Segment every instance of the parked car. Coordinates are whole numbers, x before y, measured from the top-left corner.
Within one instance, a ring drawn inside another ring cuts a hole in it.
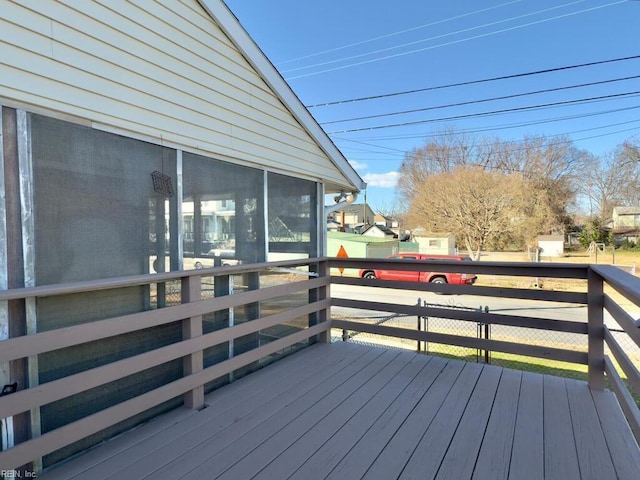
[[[360,277],[366,279],[374,279],[423,282],[440,283],[445,283],[461,285],[467,284],[472,286],[477,280],[476,275],[467,273],[453,273],[435,272],[423,270],[419,271],[386,270],[374,269],[361,269],[359,273]],[[442,255],[411,253],[401,253],[387,257],[391,259],[416,260],[422,261],[437,260],[472,261],[469,257],[454,255]]]

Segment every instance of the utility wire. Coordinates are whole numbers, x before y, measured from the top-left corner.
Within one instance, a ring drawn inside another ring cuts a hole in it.
[[[456,20],[492,10],[520,2],[522,0],[515,0],[509,2],[463,14],[437,21],[413,27],[395,32],[382,35],[372,38],[337,47],[311,54],[306,55],[277,63],[277,65],[281,65],[334,52],[361,45],[383,39],[388,38],[410,32]]]
[[[293,76],[284,78],[287,80],[292,80],[330,72],[390,59],[430,50],[490,36],[515,30],[529,26],[535,25],[558,19],[576,15],[582,13],[596,10],[627,2],[627,0],[622,0],[615,2],[574,12],[532,22],[478,35],[431,46],[399,53],[372,59],[331,68],[310,73]]]
[[[549,118],[537,121],[525,122],[497,125],[481,128],[461,130],[458,132],[463,134],[470,133],[477,133],[501,130],[526,127],[530,126],[556,122],[579,119],[619,112],[640,109],[640,105],[636,106],[601,111],[585,114],[580,114],[558,117]],[[433,134],[419,135],[412,134],[389,136],[361,137],[361,140],[377,141],[390,140],[413,139],[419,138],[422,139],[440,136],[442,134],[434,133]],[[334,137],[335,140],[341,141],[358,142],[352,139],[338,137]],[[380,147],[384,149],[389,147]]]
[[[614,79],[553,88],[503,96],[488,98],[448,104],[421,108],[388,113],[371,115],[331,121],[321,123],[321,125],[326,125],[345,122],[362,120],[385,117],[414,113],[461,106],[472,105],[494,101],[510,99],[546,93],[554,92],[590,86],[599,85],[623,81],[640,78],[640,75],[636,75]]]
[[[528,106],[510,108],[478,113],[469,114],[446,117],[441,118],[391,124],[351,129],[326,133],[329,135],[340,134],[389,128],[404,126],[408,126],[429,123],[487,116],[522,111],[538,109],[556,106],[590,102],[602,100],[627,97],[640,94],[640,91],[634,91],[623,93],[592,97],[587,98]]]
[[[341,58],[340,59],[332,60],[282,71],[283,74],[328,65],[381,53],[434,40],[484,28],[540,14],[570,6],[580,3],[584,3],[585,0],[575,0],[575,1],[525,14],[511,17],[506,19],[496,21],[439,35],[433,36],[428,38],[410,42],[365,53]],[[582,11],[587,11],[591,9],[586,9]],[[555,18],[551,18],[547,20],[552,20]],[[581,13],[581,10],[576,13]]]
[[[372,147],[386,149],[392,151],[388,152],[376,151],[360,149],[359,152],[364,153],[370,153],[388,155],[404,156],[407,152],[407,150],[391,148],[351,139],[337,139],[340,140]],[[633,120],[583,129],[544,136],[547,138],[566,137],[574,134],[620,126],[635,123],[639,123],[640,119],[636,120]],[[522,140],[504,140],[506,141],[495,142],[491,144],[493,145],[497,144],[501,145],[522,143]],[[621,133],[628,131],[638,130],[640,127],[633,127],[633,128],[621,130],[614,132],[610,132],[605,134],[601,134],[602,136],[607,135]],[[458,133],[469,133],[462,131]]]
[[[571,65],[515,74],[468,81],[429,87],[385,94],[326,102],[305,106],[308,108],[313,108],[365,101],[380,99],[436,90],[484,83],[537,75],[579,68],[606,64],[624,61],[640,59],[640,54],[634,56],[622,57],[618,58]]]

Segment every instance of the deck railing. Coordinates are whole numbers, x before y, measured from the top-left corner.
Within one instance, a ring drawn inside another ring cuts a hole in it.
[[[432,317],[475,322],[484,325],[497,325],[565,334],[578,334],[584,337],[582,344],[559,348],[540,343],[507,341],[420,330],[352,319],[332,319],[332,327],[347,331],[464,347],[487,351],[535,357],[587,366],[589,387],[602,390],[607,382],[617,397],[636,439],[640,442],[640,413],[636,399],[640,397],[640,377],[638,357],[630,358],[611,331],[621,332],[634,350],[640,347],[640,321],[634,319],[631,312],[640,310],[640,279],[614,266],[560,263],[457,262],[432,261],[428,271],[470,273],[500,277],[523,277],[531,279],[531,284],[539,284],[540,279],[564,279],[567,284],[584,283],[584,291],[544,290],[537,288],[508,288],[495,286],[459,285],[362,279],[355,276],[342,276],[339,272],[356,272],[360,269],[402,270],[407,271],[424,269],[424,263],[405,260],[331,259],[329,265],[334,274],[331,281],[332,285],[351,285],[404,290],[527,300],[587,306],[583,321],[543,318],[477,311],[460,310],[415,304],[403,304],[377,301],[375,293],[366,299],[337,298],[332,294],[332,305],[354,309],[388,312],[418,317]],[[622,329],[605,325],[605,311]],[[605,344],[609,351],[605,355]],[[626,378],[622,380],[620,370]]]
[[[18,385],[17,392],[0,397],[0,417],[3,421],[5,437],[13,430],[11,420],[31,414],[31,438],[0,453],[0,471],[16,469],[32,462],[28,472],[42,468],[41,459],[49,454],[180,396],[185,406],[196,409],[204,408],[204,385],[233,374],[242,368],[267,359],[301,342],[327,340],[330,323],[326,321],[330,300],[326,294],[330,277],[322,270],[326,262],[302,261],[283,262],[204,269],[121,278],[63,285],[45,286],[0,292],[0,302],[25,302],[28,315],[37,316],[37,302],[43,298],[100,292],[144,285],[156,308],[140,312],[12,338],[0,342],[0,361],[12,364],[24,361],[35,365],[40,354],[105,340],[170,324],[182,324],[182,339],[161,347],[130,356],[39,385],[37,372],[30,374],[31,386]],[[173,381],[42,434],[38,430],[39,409],[47,405],[144,371],[182,358],[182,376]],[[202,358],[206,350],[220,344],[232,345],[234,341],[252,335],[256,337],[251,349],[240,353],[230,351],[225,360],[205,368]],[[203,316],[224,312],[229,320],[233,319],[233,308],[252,306],[253,318],[238,324],[230,321],[229,327],[203,334]],[[264,302],[272,304],[275,299],[283,299],[281,308],[269,308],[272,314],[260,315],[259,305]],[[285,334],[260,336],[260,332],[288,324]],[[179,282],[179,287],[171,290],[179,293],[179,300],[171,300],[165,285]],[[210,286],[214,294],[213,298],[203,298],[203,285]],[[291,303],[286,300],[301,293],[304,301]],[[280,281],[273,281],[273,272],[279,273]],[[252,284],[256,289],[247,289],[245,284]],[[245,288],[239,289],[237,283],[244,284]],[[260,284],[273,284],[259,289]]]
[[[496,276],[567,279],[584,283],[584,291],[574,292],[488,286],[467,286],[370,280],[330,273],[367,267],[404,270],[425,268],[422,262],[363,259],[314,259],[263,264],[243,265],[12,290],[0,292],[0,307],[15,302],[23,303],[27,323],[37,326],[38,304],[41,299],[81,294],[86,295],[132,287],[143,287],[150,301],[143,311],[40,332],[36,331],[0,342],[0,362],[27,366],[29,385],[19,385],[16,392],[0,397],[0,417],[6,430],[15,420],[15,429],[30,416],[30,438],[18,439],[0,454],[0,470],[16,469],[28,464],[41,468],[41,458],[178,398],[185,406],[195,409],[203,408],[205,389],[217,380],[229,381],[237,373],[262,364],[297,345],[302,346],[315,341],[329,341],[331,328],[409,339],[413,341],[447,344],[587,365],[589,386],[597,390],[605,387],[607,381],[616,394],[636,438],[640,440],[640,413],[632,395],[640,392],[640,374],[637,367],[605,323],[605,310],[635,344],[640,346],[640,328],[632,313],[640,304],[640,280],[614,267],[573,264],[550,264],[437,261],[430,270]],[[587,306],[584,322],[498,313],[457,310],[398,302],[383,302],[370,295],[361,300],[330,295],[331,284],[528,300]],[[580,348],[566,348],[525,342],[477,338],[329,317],[330,306],[421,316],[442,317],[488,324],[573,334],[584,340]],[[89,345],[166,325],[178,326],[181,338],[151,349],[126,355],[116,360],[40,383],[36,366],[40,355],[80,345]],[[48,405],[174,361],[181,361],[181,375],[174,379],[51,430],[39,431],[39,411]],[[227,345],[225,357],[206,363],[207,350],[217,345]],[[202,327],[208,319],[221,320],[225,327],[212,331]],[[233,342],[252,337],[249,348],[233,349]],[[242,321],[234,321],[234,309],[251,311]]]

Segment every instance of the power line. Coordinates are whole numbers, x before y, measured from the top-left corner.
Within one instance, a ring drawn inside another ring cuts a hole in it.
[[[553,17],[495,31],[477,35],[470,37],[422,48],[359,62],[296,76],[286,77],[286,80],[292,80],[335,71],[376,62],[390,59],[443,47],[490,36],[526,27],[543,23],[550,21],[575,15],[586,12],[600,9],[627,2],[627,0],[622,0],[607,4]]]
[[[519,128],[548,123],[559,122],[610,114],[611,113],[617,113],[630,110],[636,110],[640,108],[640,105],[632,107],[619,108],[608,110],[602,110],[598,112],[587,113],[583,113],[575,115],[567,115],[560,117],[555,117],[529,122],[510,123],[506,124],[489,126],[482,128],[476,128],[464,130],[460,130],[459,133],[474,133],[489,132],[499,130],[505,130],[513,128]],[[392,135],[369,137],[360,137],[361,140],[398,140],[419,138],[423,139],[440,136],[439,132],[430,134],[423,134],[417,135],[413,134],[401,135]],[[356,140],[348,138],[333,137],[337,140],[352,142]]]
[[[311,54],[306,55],[277,63],[277,65],[281,65],[334,52],[361,45],[383,39],[388,38],[410,32],[429,27],[481,13],[482,13],[519,2],[523,0],[515,0],[509,2],[463,14],[430,23],[417,26],[391,33],[382,35],[372,38],[337,47]]]
[[[604,100],[618,98],[628,97],[640,94],[640,91],[634,91],[623,93],[592,97],[580,99],[527,106],[510,108],[478,113],[453,116],[434,119],[423,120],[408,122],[350,129],[333,132],[328,132],[328,135],[340,134],[381,129],[415,125],[469,118],[474,118],[514,112],[524,111],[551,107]]]
[[[335,120],[321,123],[321,125],[326,125],[345,122],[362,120],[414,113],[461,106],[471,105],[489,102],[493,101],[511,99],[540,94],[560,91],[590,86],[599,85],[640,78],[640,75],[636,75],[614,79],[553,88],[503,96],[448,104],[421,108],[388,113],[357,117],[339,120]]]
[[[554,117],[536,121],[506,124],[490,126],[483,128],[460,130],[459,133],[477,133],[501,130],[526,127],[534,125],[586,118],[596,116],[638,109],[640,109],[640,105],[636,106],[606,110],[597,112],[564,116],[560,117]],[[390,140],[413,139],[420,138],[424,139],[438,136],[441,134],[436,133],[432,134],[422,134],[418,135],[412,134],[407,135],[381,136],[361,138],[363,140]],[[356,140],[338,137],[336,140],[356,142]]]
[[[407,150],[388,147],[373,144],[357,140],[349,139],[335,139],[337,140],[349,142],[381,149],[390,150],[390,152],[386,152],[367,150],[360,150],[361,152],[368,153],[372,153],[390,155],[402,155],[406,154]],[[562,137],[595,130],[602,130],[608,128],[635,123],[639,123],[640,119],[636,120],[633,120],[594,127],[555,134],[546,136],[547,138]],[[502,144],[519,143],[521,140],[506,140],[495,143]],[[426,138],[440,136],[437,134],[418,137],[415,138]],[[459,134],[472,133],[476,133],[479,131],[460,131]],[[639,129],[635,126],[634,128],[611,133],[620,133],[626,131]]]
[[[320,63],[304,66],[282,71],[283,74],[337,63],[345,61],[385,52],[434,40],[484,28],[524,18],[570,6],[580,3],[584,3],[585,0],[574,0],[574,1],[560,5],[513,17],[480,25],[419,40],[410,42],[403,44],[385,48],[374,51],[333,60],[331,60]],[[585,11],[591,10],[587,8]],[[547,20],[553,20],[553,18]],[[582,11],[576,12],[581,13]]]
[[[613,59],[603,60],[567,66],[551,68],[541,70],[488,78],[455,83],[391,93],[327,102],[305,106],[308,108],[313,108],[329,106],[348,103],[352,103],[405,95],[429,91],[484,83],[550,73],[567,70],[631,60],[640,59],[640,54],[634,56],[622,57]]]

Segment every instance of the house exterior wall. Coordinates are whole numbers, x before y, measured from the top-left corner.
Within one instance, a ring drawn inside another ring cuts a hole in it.
[[[145,2],[129,2],[122,0],[75,2],[69,0],[57,2],[32,0],[19,2],[3,2],[0,18],[0,45],[2,49],[2,63],[0,67],[0,104],[57,115],[93,127],[201,154],[263,167],[274,171],[323,180],[329,185],[352,189],[344,176],[220,28],[196,0]]]
[[[396,240],[392,240],[382,243],[372,243],[368,245],[367,258],[386,258],[399,252],[399,242]]]
[[[188,256],[192,265],[205,258],[221,239],[236,261],[249,263],[264,262],[271,253],[299,258],[322,255],[323,194],[336,188],[353,191],[359,188],[327,149],[276,92],[196,0],[121,1],[24,0],[0,3],[0,153],[18,145],[0,162],[12,175],[0,175],[0,199],[17,208],[0,208],[0,255],[21,277],[7,288],[72,282],[182,269]],[[35,333],[180,303],[181,286],[158,283],[153,288],[137,287],[41,300],[16,314],[0,304],[0,338],[12,336],[11,324]],[[99,341],[87,347],[62,349],[28,359],[28,383],[33,386],[182,339],[180,323]],[[181,359],[43,407],[30,419],[33,434],[44,433],[181,377]],[[182,401],[178,398],[43,459],[46,466],[129,428]],[[203,320],[204,333],[260,317],[260,305],[219,312]],[[252,334],[229,345],[220,345],[204,353],[204,368],[255,347],[260,339]],[[212,218],[210,205],[224,201],[228,208],[223,217]],[[260,277],[249,273],[242,280],[248,289],[259,288]],[[215,284],[215,295],[228,295],[230,286]],[[8,365],[0,365],[0,379],[7,385]],[[7,279],[0,266],[0,289]],[[185,222],[193,227],[185,237]]]
[[[344,227],[349,227],[363,223],[362,222],[362,215],[358,215],[357,213],[345,213],[344,218]],[[341,215],[337,217],[338,221],[342,221],[342,217]]]
[[[639,212],[628,214],[630,213],[618,214],[614,208],[613,221],[613,225],[614,229],[627,228],[640,228],[640,210]]]
[[[340,223],[344,222],[343,226],[346,228],[352,228],[358,225],[361,225],[365,223],[372,224],[375,215],[373,211],[368,205],[358,204],[352,204],[342,209],[337,210],[332,214],[335,221]]]

